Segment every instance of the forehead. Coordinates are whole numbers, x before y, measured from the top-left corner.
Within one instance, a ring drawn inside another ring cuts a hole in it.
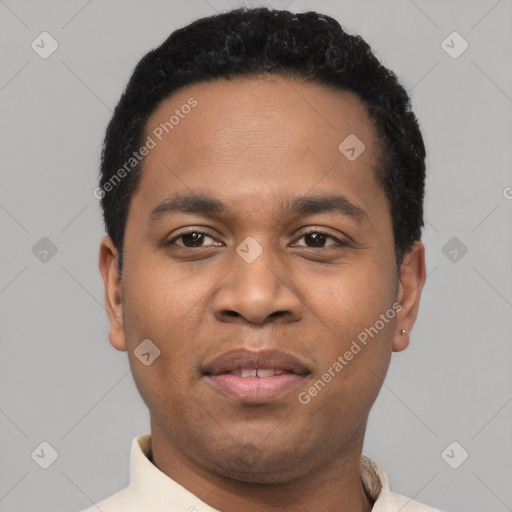
[[[279,76],[265,75],[258,78],[241,77],[230,80],[222,79],[195,84],[179,90],[161,102],[146,123],[145,131],[159,143],[168,144],[175,143],[174,152],[181,151],[179,143],[185,141],[207,149],[213,153],[224,153],[228,144],[234,149],[242,147],[259,151],[260,156],[271,154],[273,149],[289,144],[289,149],[295,149],[299,143],[306,149],[320,147],[321,140],[330,145],[331,152],[338,149],[336,144],[333,149],[331,142],[343,135],[354,134],[368,146],[373,144],[374,135],[373,126],[360,99],[355,93],[320,84],[288,79]],[[182,150],[189,151],[189,145]],[[325,134],[331,135],[325,140]]]
[[[377,145],[373,126],[362,103],[354,93],[316,84],[294,81],[275,76],[256,78],[225,79],[195,84],[179,90],[163,101],[146,122],[144,141],[151,139],[153,147],[144,159],[141,183],[135,196],[146,204],[146,211],[152,211],[156,205],[171,197],[199,192],[225,197],[225,203],[242,205],[245,211],[258,210],[267,199],[280,209],[283,205],[276,198],[295,198],[310,193],[314,195],[339,192],[363,209],[380,188],[375,179],[374,170],[377,165]]]

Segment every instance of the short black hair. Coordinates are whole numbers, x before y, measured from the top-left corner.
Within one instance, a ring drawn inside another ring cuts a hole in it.
[[[161,45],[147,53],[137,64],[108,124],[102,149],[98,195],[100,199],[106,231],[119,251],[118,265],[121,273],[124,234],[130,203],[141,179],[143,159],[126,172],[126,163],[143,143],[147,120],[163,100],[179,89],[192,84],[223,78],[249,77],[272,73],[287,78],[326,85],[357,94],[373,123],[379,143],[377,177],[389,201],[397,264],[399,268],[404,255],[421,236],[425,179],[425,147],[416,116],[412,113],[410,98],[393,72],[382,65],[361,36],[348,34],[334,18],[314,11],[298,13],[261,7],[257,8],[239,8],[197,20],[173,32]],[[124,167],[125,171],[121,180],[119,170]]]

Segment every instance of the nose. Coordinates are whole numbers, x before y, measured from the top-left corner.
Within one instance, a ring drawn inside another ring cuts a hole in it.
[[[265,249],[255,260],[249,263],[236,253],[233,254],[232,268],[217,285],[217,290],[214,296],[213,303],[214,314],[217,319],[225,322],[262,324],[273,321],[276,317],[288,322],[299,321],[302,317],[303,304],[295,291],[294,293],[293,270],[271,250]]]

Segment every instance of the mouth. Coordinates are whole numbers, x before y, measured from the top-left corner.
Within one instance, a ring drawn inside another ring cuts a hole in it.
[[[243,349],[237,349],[223,354],[206,364],[202,369],[203,375],[216,389],[235,401],[243,403],[264,403],[279,399],[301,384],[311,372],[308,366],[297,358],[282,351],[267,349],[256,352]]]

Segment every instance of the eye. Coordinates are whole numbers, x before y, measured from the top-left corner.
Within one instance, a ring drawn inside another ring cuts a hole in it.
[[[199,247],[203,247],[201,244],[205,238],[209,238],[213,240],[213,237],[208,234],[208,233],[197,230],[191,230],[175,237],[169,241],[166,245],[176,245],[180,247],[191,248]],[[180,240],[178,239],[182,239],[183,244],[176,244],[175,241]]]
[[[305,239],[305,245],[299,244],[294,244],[295,246],[311,248],[321,248],[333,246],[346,246],[347,244],[332,235],[330,235],[317,229],[313,229],[301,235],[301,236],[298,240]],[[166,243],[166,245],[172,245],[185,248],[198,248],[205,247],[204,243],[205,239],[209,239],[216,240],[207,232],[205,232],[195,229],[183,233],[173,238]],[[331,240],[334,242],[325,246],[326,241]],[[183,243],[176,243],[179,239]]]
[[[343,246],[348,245],[337,238],[324,232],[320,231],[316,229],[313,229],[304,234],[298,239],[300,240],[304,238],[306,245],[309,242],[313,244],[313,248],[323,248],[326,240],[330,239],[334,241],[334,244],[329,244],[332,245]],[[304,246],[309,247],[307,245]],[[303,246],[305,245],[298,245]]]

